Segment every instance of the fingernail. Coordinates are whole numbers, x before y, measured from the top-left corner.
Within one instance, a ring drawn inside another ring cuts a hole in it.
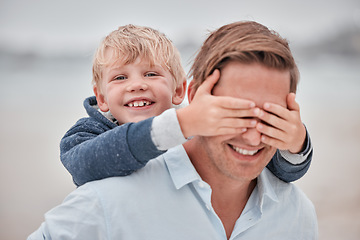
[[[246,132],[247,130],[247,128],[242,128],[241,130],[242,132]]]
[[[264,111],[261,110],[259,114],[259,117],[262,117],[264,115]]]
[[[269,109],[270,108],[270,104],[269,103],[265,103],[264,106],[265,109]]]

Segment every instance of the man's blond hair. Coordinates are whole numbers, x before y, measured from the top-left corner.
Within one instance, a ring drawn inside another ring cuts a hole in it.
[[[194,83],[192,87],[196,90],[205,79],[216,69],[220,69],[225,66],[228,61],[236,61],[247,64],[255,63],[259,63],[267,67],[282,70],[289,70],[290,74],[290,92],[296,92],[297,85],[299,78],[299,72],[289,47],[288,41],[275,32],[260,24],[252,21],[242,21],[233,23],[226,25],[211,33],[204,43],[197,55],[191,69],[190,74],[193,78]]]
[[[152,66],[158,64],[171,73],[174,81],[174,88],[186,80],[186,75],[182,66],[179,52],[170,40],[162,33],[149,27],[137,26],[129,24],[121,27],[107,35],[98,48],[95,54],[93,62],[93,78],[92,83],[99,87],[102,76],[102,72],[104,67],[110,66],[120,60],[122,64],[129,64],[134,62],[138,58],[148,61]],[[113,51],[110,59],[106,52],[107,48]]]

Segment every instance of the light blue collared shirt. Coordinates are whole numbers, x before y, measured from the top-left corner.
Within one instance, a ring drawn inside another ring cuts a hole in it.
[[[163,155],[149,162],[146,167],[126,177],[116,177],[87,183],[74,191],[66,198],[62,204],[45,214],[45,222],[27,239],[114,239],[137,240],[141,239],[162,240],[174,240],[227,239],[223,225],[211,205],[211,187],[200,178],[182,146],[177,146]],[[295,185],[283,182],[276,178],[270,171],[265,168],[258,178],[257,184],[235,226],[230,239],[302,239],[317,239],[318,233],[316,215],[313,205],[303,193]]]

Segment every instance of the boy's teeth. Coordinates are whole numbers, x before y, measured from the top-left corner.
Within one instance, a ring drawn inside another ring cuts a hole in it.
[[[250,155],[250,156],[254,155],[259,151],[257,150],[251,150],[253,151],[249,150],[243,149],[233,146],[231,147],[237,152],[243,155]]]
[[[150,105],[152,103],[149,101],[136,101],[129,103],[128,106],[131,107],[141,107]]]

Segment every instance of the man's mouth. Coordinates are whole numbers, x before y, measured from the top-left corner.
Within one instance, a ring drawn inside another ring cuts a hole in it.
[[[133,101],[126,104],[126,106],[131,107],[142,107],[151,105],[153,102],[145,100],[135,100],[137,101]]]
[[[254,150],[250,150],[244,149],[231,145],[229,146],[238,153],[243,154],[241,155],[252,156],[259,152],[261,149]]]

